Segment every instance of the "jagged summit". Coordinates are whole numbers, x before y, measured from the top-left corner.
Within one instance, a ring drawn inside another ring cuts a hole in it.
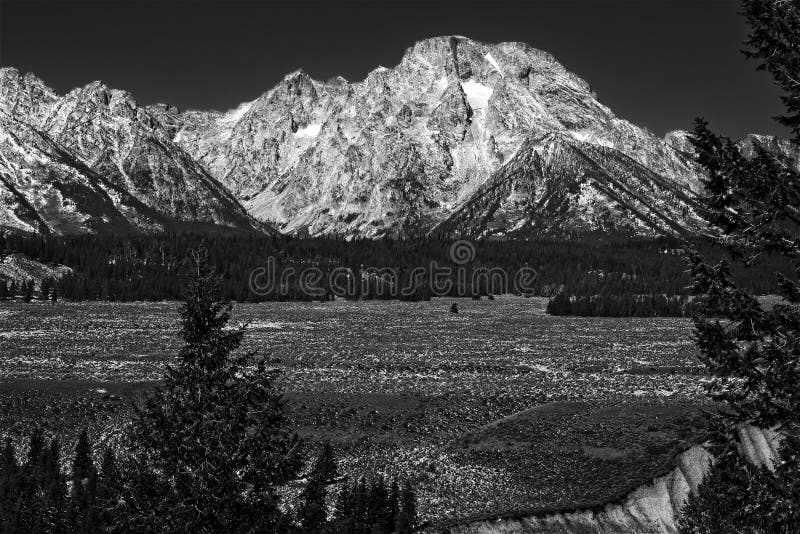
[[[661,140],[613,115],[612,111],[598,102],[588,83],[564,68],[552,55],[519,42],[486,44],[460,36],[441,36],[419,41],[407,49],[395,67],[372,70],[361,82],[321,82],[298,70],[258,98],[245,113],[188,113],[175,139],[238,197],[253,216],[277,224],[283,232],[307,231],[313,234],[380,235],[405,235],[431,231],[465,205],[493,175],[516,156],[525,141],[556,133],[572,140],[618,150],[638,164],[686,185],[698,174],[691,161]],[[598,202],[615,203],[596,191],[588,192]],[[495,230],[481,229],[484,234],[505,230],[499,225]]]
[[[478,41],[462,35],[443,35],[427,38],[419,41],[405,50],[398,64],[391,68],[380,65],[371,70],[363,79],[353,82],[340,75],[326,81],[315,79],[301,67],[286,73],[281,79],[278,85],[298,79],[306,79],[316,85],[359,84],[367,83],[371,76],[394,71],[403,66],[406,61],[413,63],[421,57],[429,58],[436,56],[436,66],[445,67],[445,63],[449,60],[452,67],[452,58],[448,58],[458,46],[467,47],[472,51],[477,50],[485,51],[484,58],[504,77],[498,63],[490,53],[494,49],[513,51],[528,55],[537,62],[551,64],[566,74],[571,75],[550,53],[534,48],[527,43],[513,41],[494,44]],[[188,111],[196,113],[227,113],[222,110],[200,110],[194,109]],[[262,97],[272,90],[261,94],[258,98]],[[575,77],[588,86],[586,82]]]

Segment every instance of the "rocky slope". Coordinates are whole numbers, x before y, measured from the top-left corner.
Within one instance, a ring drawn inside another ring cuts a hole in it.
[[[653,171],[619,150],[576,140],[557,133],[526,141],[513,159],[496,172],[454,213],[431,231],[446,235],[549,234],[579,233],[598,231],[687,235],[703,224],[695,214],[697,203],[691,188],[694,184],[664,176]]]
[[[13,68],[0,69],[0,193],[4,201],[0,205],[0,225],[20,231],[63,234],[110,231],[155,231],[183,225],[203,225],[242,228],[259,228],[263,226],[252,219],[234,198],[192,158],[171,140],[171,133],[147,110],[137,105],[131,95],[95,82],[60,97],[33,75],[22,75]]]
[[[166,114],[177,131],[175,139],[238,197],[253,216],[273,222],[286,232],[306,230],[313,234],[396,235],[443,230],[484,234],[530,231],[581,231],[587,229],[621,229],[644,232],[678,227],[692,229],[697,223],[690,200],[699,172],[689,157],[646,131],[620,119],[598,101],[588,84],[558,63],[552,56],[522,43],[483,44],[460,36],[429,38],[409,48],[395,68],[376,68],[361,82],[351,83],[341,78],[321,82],[300,71],[288,75],[275,88],[227,113]]]
[[[695,445],[675,458],[675,467],[672,471],[633,491],[621,502],[609,504],[589,510],[573,510],[555,513],[535,514],[489,518],[453,524],[442,531],[450,534],[585,534],[627,534],[633,532],[640,534],[674,534],[677,530],[676,522],[682,507],[690,492],[696,492],[713,458],[704,445]],[[764,466],[770,468],[777,455],[779,436],[773,431],[759,429],[751,426],[744,426],[739,428],[739,447],[749,462],[758,467]]]

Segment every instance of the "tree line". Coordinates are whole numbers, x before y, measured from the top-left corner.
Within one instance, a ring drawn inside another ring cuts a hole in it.
[[[117,236],[30,236],[0,234],[0,257],[20,252],[45,264],[59,264],[69,266],[73,272],[47,284],[50,295],[74,301],[91,300],[180,300],[181,274],[190,254],[202,241],[208,244],[209,261],[222,275],[220,290],[223,298],[239,302],[255,302],[275,300],[329,300],[339,293],[331,282],[337,272],[345,275],[337,279],[348,286],[345,298],[424,300],[433,296],[474,297],[517,292],[512,276],[523,268],[535,271],[535,283],[526,294],[552,296],[565,289],[570,296],[610,293],[685,295],[690,281],[683,255],[683,245],[669,238],[635,238],[598,235],[566,240],[543,239],[474,241],[474,259],[466,264],[455,263],[449,252],[453,242],[435,239],[393,240],[276,237],[251,234],[209,235],[193,233]],[[27,288],[26,282],[15,281],[14,286],[6,285],[4,298],[18,300],[51,298],[43,292]],[[771,289],[763,278],[744,268],[735,271],[742,284],[758,293]],[[274,283],[265,291],[253,291],[253,269],[268,267]],[[444,294],[434,293],[434,266],[450,268],[446,281],[449,287]],[[318,270],[319,280],[301,280],[300,273],[310,268]],[[766,255],[762,260],[768,269],[780,269],[780,260]]]
[[[608,317],[691,317],[695,309],[688,291],[688,284],[681,289],[675,289],[676,293],[659,292],[659,287],[646,284],[637,276],[624,273],[611,273],[592,271],[577,284],[563,287],[559,293],[549,300],[546,309],[547,314],[559,316]]]
[[[547,303],[546,312],[551,315],[558,316],[607,317],[691,317],[695,309],[690,299],[683,295],[648,294],[640,295],[634,295],[630,293],[624,293],[620,295],[610,294],[586,295],[574,297],[570,297],[562,291]]]

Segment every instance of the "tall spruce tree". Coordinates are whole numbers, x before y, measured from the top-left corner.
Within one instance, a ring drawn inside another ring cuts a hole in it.
[[[708,172],[705,202],[707,218],[718,231],[711,234],[712,239],[728,247],[734,257],[756,265],[759,257],[766,254],[782,254],[794,262],[795,272],[778,273],[774,289],[783,298],[782,302],[768,310],[751,294],[737,286],[727,261],[710,266],[697,254],[692,256],[693,291],[702,306],[696,320],[697,338],[702,357],[715,376],[709,391],[713,397],[731,404],[740,419],[764,426],[796,424],[800,417],[800,342],[800,290],[797,279],[800,266],[800,177],[791,164],[758,148],[754,158],[747,159],[731,140],[714,134],[703,120],[697,120],[692,138],[698,160]],[[800,102],[800,86],[781,83],[787,77],[800,78],[800,1],[748,0],[744,2],[744,13],[751,27],[751,56],[764,59],[762,66],[772,72],[781,86],[788,91],[787,102]],[[798,110],[790,106],[790,115],[781,121],[796,126]],[[792,125],[799,142],[800,132]]]
[[[400,495],[399,511],[395,520],[395,532],[398,534],[409,534],[415,531],[418,525],[416,495],[410,483],[406,481],[402,487]]]
[[[163,385],[148,397],[138,411],[134,434],[141,447],[140,463],[145,480],[159,479],[165,491],[153,504],[161,528],[176,532],[274,532],[282,522],[276,487],[294,475],[297,467],[294,457],[297,442],[287,426],[282,395],[275,385],[275,372],[267,368],[265,356],[239,350],[245,328],[229,328],[231,303],[219,299],[219,278],[209,264],[208,251],[202,248],[193,254],[184,304],[181,309],[181,336],[185,343],[179,354],[177,363],[167,369]]]
[[[325,483],[319,478],[313,474],[309,478],[307,484],[300,497],[301,499],[300,507],[297,518],[304,532],[315,533],[322,531],[327,522],[327,514],[326,503],[327,491]]]
[[[321,532],[327,523],[328,517],[326,504],[328,493],[328,486],[334,482],[338,470],[331,442],[326,441],[322,445],[309,473],[307,485],[301,495],[301,502],[298,514],[298,520],[303,528],[304,532]]]
[[[72,487],[69,504],[68,517],[73,531],[90,534],[99,531],[101,518],[99,511],[96,506],[97,482],[97,471],[94,463],[92,449],[87,431],[83,429],[79,436],[75,447],[71,473]]]
[[[72,480],[76,483],[83,481],[89,477],[94,468],[94,464],[92,458],[92,451],[89,442],[87,430],[84,428],[79,435],[75,448],[74,457],[72,465]]]
[[[740,260],[757,269],[759,260],[768,255],[781,255],[794,263],[794,272],[777,273],[773,289],[783,300],[768,310],[754,296],[737,285],[727,260],[710,266],[697,252],[691,256],[692,290],[697,297],[695,322],[696,336],[701,356],[714,377],[707,390],[713,399],[728,403],[733,409],[729,433],[735,423],[751,423],[764,427],[780,426],[788,439],[775,470],[749,470],[742,479],[738,465],[725,459],[712,469],[706,488],[688,504],[680,531],[684,534],[707,533],[704,523],[724,525],[726,531],[795,533],[800,520],[800,495],[798,433],[800,426],[800,334],[800,178],[792,163],[757,147],[752,157],[746,157],[732,140],[713,133],[706,122],[697,119],[692,138],[698,161],[707,171],[703,214],[711,224],[710,238],[728,248],[733,259]],[[747,55],[760,61],[759,68],[768,71],[782,90],[787,114],[779,119],[800,142],[800,0],[744,0],[743,13],[750,26]],[[747,514],[740,514],[742,502],[749,497]]]

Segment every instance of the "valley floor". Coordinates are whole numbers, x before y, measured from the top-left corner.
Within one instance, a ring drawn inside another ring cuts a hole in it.
[[[459,300],[460,314],[449,314],[451,299],[410,303],[386,301],[236,304],[232,320],[249,324],[244,348],[263,352],[281,372],[290,414],[301,435],[312,441],[330,439],[339,452],[345,474],[410,473],[417,483],[422,517],[435,522],[502,512],[570,507],[610,500],[668,470],[673,456],[704,436],[702,367],[697,360],[689,320],[666,318],[630,319],[555,317],[544,315],[545,300],[501,297],[493,301]],[[89,423],[102,438],[113,443],[129,411],[129,400],[153,383],[180,346],[175,332],[177,303],[8,303],[0,307],[0,430],[22,436],[34,423],[70,433]]]

